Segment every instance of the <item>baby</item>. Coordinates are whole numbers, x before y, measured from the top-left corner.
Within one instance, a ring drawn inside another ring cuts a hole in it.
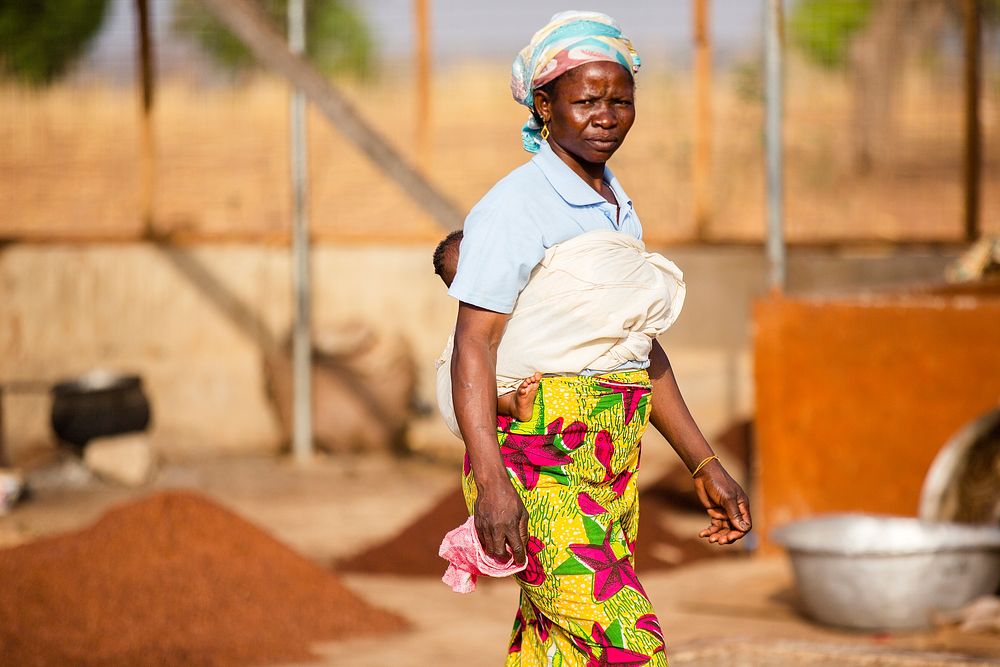
[[[520,421],[527,421],[531,419],[534,401],[542,374],[537,372],[521,382],[516,390],[499,395],[497,399],[497,410],[498,416],[508,416]],[[463,237],[463,231],[459,230],[451,233],[436,247],[433,258],[433,263],[436,274],[440,276],[447,287],[451,286],[457,271],[460,244]]]

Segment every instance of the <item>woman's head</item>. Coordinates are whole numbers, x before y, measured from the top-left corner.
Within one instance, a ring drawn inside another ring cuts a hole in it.
[[[542,127],[547,128],[548,141],[554,150],[567,152],[580,163],[604,164],[620,146],[635,120],[634,95],[634,81],[631,73],[617,63],[602,61],[595,61],[576,67],[534,92],[534,112]]]
[[[532,116],[522,130],[523,147],[531,153],[540,149],[543,121],[549,120],[558,125],[568,110],[559,106],[562,100],[570,100],[583,93],[593,98],[598,92],[602,98],[611,94],[620,106],[626,95],[630,104],[633,90],[632,78],[639,68],[640,60],[631,43],[612,19],[602,13],[569,11],[558,14],[533,36],[531,43],[519,53],[512,66],[511,91],[514,99],[532,110]],[[540,99],[550,105],[543,110],[535,106]],[[561,98],[560,93],[570,93]]]

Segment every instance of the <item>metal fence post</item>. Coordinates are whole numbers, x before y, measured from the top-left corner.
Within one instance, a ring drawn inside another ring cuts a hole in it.
[[[769,287],[774,291],[783,291],[786,283],[786,251],[783,224],[783,149],[782,134],[783,112],[783,13],[782,0],[767,0],[765,12],[765,114],[766,168],[767,254],[769,265]]]
[[[293,394],[293,453],[296,463],[304,464],[311,460],[313,452],[311,365],[311,311],[309,222],[306,209],[308,193],[306,131],[306,105],[304,96],[298,88],[292,92],[290,107],[290,143],[291,177],[293,196],[292,245],[293,273],[292,278],[294,317],[292,338]],[[302,54],[305,50],[305,21],[304,0],[288,0],[288,30],[289,48],[293,54]]]

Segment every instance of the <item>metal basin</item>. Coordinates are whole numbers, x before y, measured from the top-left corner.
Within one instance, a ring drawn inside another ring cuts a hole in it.
[[[807,613],[818,621],[832,625],[865,630],[916,629],[928,627],[932,611],[955,609],[977,597],[994,592],[1000,580],[1000,528],[861,514],[836,514],[796,522],[777,528],[772,537],[788,550],[798,587]]]
[[[954,521],[962,523],[997,523],[1000,519],[1000,408],[996,408],[973,420],[948,441],[935,458],[924,480],[918,516],[923,519],[937,521]]]

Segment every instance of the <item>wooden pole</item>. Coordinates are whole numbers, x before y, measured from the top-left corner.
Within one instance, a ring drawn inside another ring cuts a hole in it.
[[[419,163],[427,173],[431,164],[431,133],[430,129],[431,107],[431,75],[430,0],[414,0],[415,34],[416,51],[415,55],[416,69],[416,145]]]
[[[692,167],[695,227],[698,240],[706,238],[711,217],[711,183],[712,123],[711,95],[712,61],[710,31],[709,0],[694,0],[694,63],[695,109],[693,162]]]
[[[290,81],[331,122],[332,126],[378,166],[387,176],[393,180],[445,229],[461,228],[464,217],[456,205],[435,187],[400,155],[398,151],[365,121],[350,102],[313,67],[302,58],[291,53],[283,40],[255,6],[247,0],[199,0],[209,10],[246,44],[261,62]]]
[[[137,67],[141,97],[139,126],[140,130],[139,150],[140,154],[140,211],[144,233],[148,237],[153,235],[155,172],[155,144],[152,119],[154,100],[155,80],[152,37],[150,26],[150,10],[148,0],[135,0],[138,41],[138,60]]]
[[[981,140],[981,126],[979,113],[981,80],[981,9],[979,0],[963,0],[964,30],[965,51],[964,56],[964,160],[963,170],[964,222],[965,241],[974,242],[981,237],[980,218]]]

